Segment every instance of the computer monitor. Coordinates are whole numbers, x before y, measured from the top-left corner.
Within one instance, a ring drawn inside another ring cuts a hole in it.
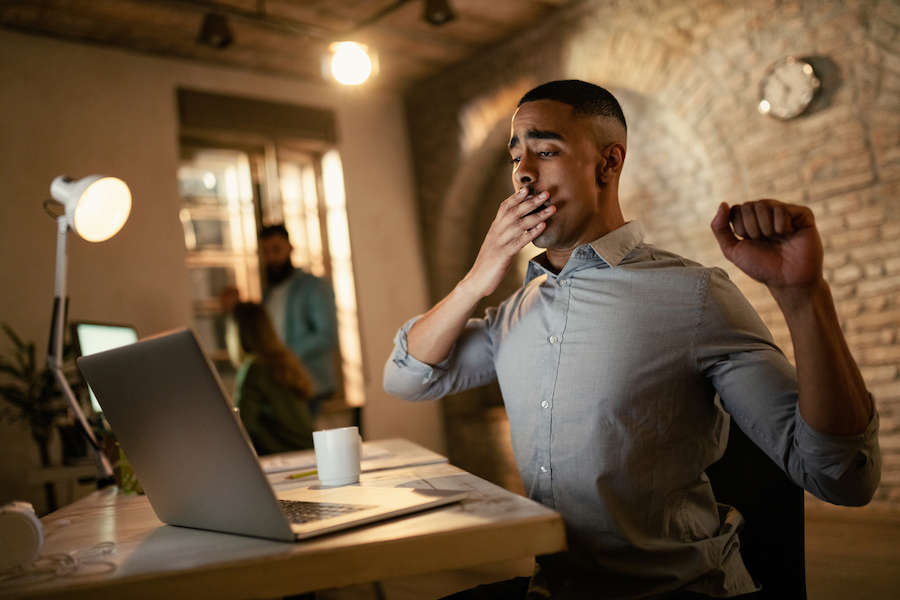
[[[84,356],[124,346],[138,341],[138,334],[133,326],[92,322],[74,322],[72,327],[76,344],[76,350],[79,356]],[[90,398],[93,411],[100,413],[102,409],[93,392],[90,390]]]

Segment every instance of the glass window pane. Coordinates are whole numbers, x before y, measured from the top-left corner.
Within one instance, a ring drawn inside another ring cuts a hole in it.
[[[205,299],[218,298],[219,294],[223,288],[227,287],[236,286],[235,268],[231,265],[227,266],[206,266],[192,267],[189,269],[192,291],[192,298],[196,301],[201,301]]]
[[[194,328],[201,342],[206,350],[212,355],[218,355],[220,349],[226,349],[225,320],[222,314],[209,314],[205,315],[195,315],[194,320]]]
[[[259,261],[257,249],[256,205],[250,159],[247,152],[230,149],[211,149],[182,147],[182,160],[177,173],[182,200],[180,218],[184,232],[194,314],[194,325],[203,344],[218,365],[228,361],[225,333],[225,319],[218,300],[225,287],[237,287],[241,299],[260,300]]]
[[[344,399],[352,406],[364,405],[364,382],[351,254],[340,158],[335,150],[322,155],[299,148],[284,148],[273,143],[246,152],[234,149],[212,149],[187,145],[183,147],[178,179],[182,202],[180,218],[184,232],[194,314],[194,328],[229,387],[235,371],[228,358],[227,320],[220,310],[219,295],[224,288],[236,287],[242,300],[261,301],[260,262],[257,243],[258,217],[267,225],[274,219],[285,222],[294,248],[292,259],[295,266],[331,280],[336,297]]]

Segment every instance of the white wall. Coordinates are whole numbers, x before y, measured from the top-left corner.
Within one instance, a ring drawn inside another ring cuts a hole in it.
[[[182,235],[178,215],[180,201],[177,188],[178,124],[176,89],[183,87],[332,109],[337,118],[347,198],[352,251],[354,258],[368,402],[365,415],[368,439],[403,436],[443,453],[444,441],[438,404],[411,405],[387,396],[381,389],[381,368],[390,351],[393,334],[405,319],[428,308],[414,202],[408,142],[400,97],[364,89],[348,89],[79,44],[69,43],[0,30],[0,320],[9,323],[24,339],[37,341],[39,354],[45,351],[53,293],[55,258],[55,225],[41,207],[53,178],[63,173],[79,178],[96,172],[120,177],[130,185],[134,200],[131,217],[117,237],[97,245],[69,236],[69,318],[131,323],[144,335],[191,324],[190,301]],[[15,499],[31,501],[39,511],[43,505],[42,489],[25,484],[25,473],[39,465],[36,447],[23,427],[0,425],[0,504]],[[12,346],[2,337],[0,353],[7,354]]]

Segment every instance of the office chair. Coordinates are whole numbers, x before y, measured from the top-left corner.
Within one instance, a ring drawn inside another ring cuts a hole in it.
[[[707,470],[717,502],[733,506],[741,512],[747,522],[739,534],[741,555],[751,576],[762,585],[761,591],[745,597],[755,600],[806,600],[804,533],[804,501],[803,490],[788,479],[784,472],[749,439],[732,419],[728,445],[722,458]]]

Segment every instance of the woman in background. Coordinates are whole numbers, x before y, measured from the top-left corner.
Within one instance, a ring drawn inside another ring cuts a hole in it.
[[[280,342],[265,308],[257,303],[241,302],[235,305],[232,313],[239,341],[238,348],[232,348],[232,358],[238,368],[236,379],[236,404],[239,408],[241,420],[258,454],[262,455],[313,448],[313,422],[306,404],[312,395],[312,385],[310,377],[295,355]]]

